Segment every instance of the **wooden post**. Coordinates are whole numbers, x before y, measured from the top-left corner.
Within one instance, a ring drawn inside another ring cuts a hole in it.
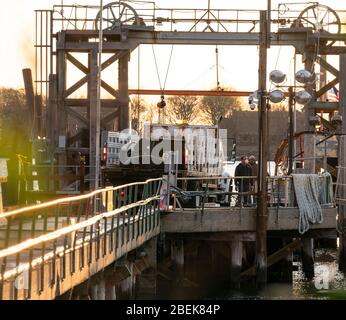
[[[107,276],[105,279],[105,300],[116,300],[116,288],[112,281],[108,281]]]
[[[293,88],[291,87],[289,87],[289,140],[288,151],[289,165],[287,174],[290,175],[292,174],[293,170],[293,157],[294,157],[293,153],[294,133],[294,125],[293,120],[294,122],[293,115]]]
[[[80,160],[80,193],[83,194],[85,193],[85,158],[83,155]]]
[[[94,279],[91,281],[90,290],[90,294],[91,300],[97,300],[98,298],[98,284]]]
[[[79,286],[78,286],[77,290],[76,295],[78,295],[79,300],[89,300],[89,281],[85,281],[84,283]]]
[[[281,278],[280,280],[284,283],[292,283],[293,271],[293,251],[289,253],[288,253],[286,257],[281,261]],[[283,238],[282,243],[283,247],[284,247],[292,242],[292,239]]]
[[[312,98],[311,103],[304,107],[305,123],[305,130],[307,131],[304,135],[304,173],[315,173],[315,143],[316,145],[315,138],[315,126],[310,124],[310,117],[315,116],[315,110],[311,104],[316,101],[315,93],[316,85],[314,81],[311,85],[310,83],[305,85],[305,90],[311,94]],[[314,57],[310,54],[306,54],[304,63],[305,65],[305,69],[311,71],[313,74],[314,70]]]
[[[157,271],[157,237],[151,239],[145,244],[145,248],[146,256],[149,266],[147,270],[143,271],[140,275],[137,276],[136,281],[136,299],[155,299],[157,292],[157,277],[156,279]]]
[[[129,52],[123,56],[119,59],[119,95],[120,109],[118,121],[118,127],[119,131],[129,128],[129,95],[128,72],[128,68],[130,57],[130,52]]]
[[[96,148],[100,148],[99,143],[96,138],[97,132],[97,126],[100,125],[97,112],[97,107],[98,91],[97,87],[98,67],[98,55],[97,50],[91,50],[89,56],[90,76],[90,80],[88,84],[88,93],[90,101],[89,109],[90,109],[89,147],[89,155],[90,177],[91,180],[90,185],[90,190],[94,190],[97,186],[97,182],[95,181],[96,173],[96,163],[97,165],[96,156]]]
[[[105,300],[106,298],[106,289],[105,278],[102,276],[100,276],[98,284],[97,296],[97,300]]]
[[[304,109],[305,117],[305,130],[307,131],[304,135],[304,172],[307,174],[314,174],[316,170],[315,147],[316,143],[315,138],[315,127],[310,122],[310,118],[315,115],[315,111],[311,104],[306,105]],[[307,278],[310,279],[314,277],[314,242],[313,238],[307,238],[303,239],[302,248],[302,258],[303,270]],[[310,71],[313,75],[314,71],[314,56],[308,53],[305,57],[305,69]],[[314,81],[305,85],[306,91],[310,93],[312,97],[311,103],[312,102],[316,101],[316,97],[315,93],[316,85]]]
[[[126,300],[134,298],[135,294],[136,277],[134,274],[134,263],[131,261],[127,261],[127,268],[129,272],[129,276],[124,280],[120,281],[119,294],[116,295],[120,297],[120,299],[126,299]]]
[[[256,221],[256,256],[255,260],[256,270],[256,282],[259,287],[267,283],[267,220],[268,216],[267,193],[267,172],[268,150],[268,131],[267,123],[268,117],[267,112],[266,93],[267,71],[267,27],[266,12],[261,10],[260,17],[261,21],[260,30],[260,42],[259,65],[259,136],[259,161],[258,184],[258,201]]]
[[[47,133],[48,138],[51,140],[51,143],[54,148],[57,146],[58,136],[58,119],[57,98],[57,76],[55,75],[50,75],[49,78],[49,97],[47,109],[48,114]]]
[[[22,70],[23,74],[24,82],[25,87],[26,101],[27,108],[29,112],[30,117],[29,120],[31,124],[30,125],[31,127],[34,122],[35,116],[35,98],[33,82],[31,69],[24,69]],[[34,131],[34,136],[36,133],[34,129]]]
[[[234,288],[239,288],[240,286],[240,275],[242,267],[243,247],[243,242],[239,240],[235,240],[231,242],[231,262],[230,271],[231,287]]]
[[[36,97],[35,95],[35,120],[36,134],[41,137],[43,137],[42,122],[42,118],[43,106],[42,97],[41,95],[37,95]]]
[[[184,278],[184,241],[182,240],[172,240],[171,245],[171,257],[173,264],[174,271],[177,273],[178,277],[178,281],[182,281]]]
[[[343,199],[346,199],[346,152],[346,110],[346,54],[340,54],[340,69],[339,76],[340,74],[339,93],[339,113],[342,117],[342,124],[341,128],[338,128],[339,135],[338,142],[339,140],[338,149],[338,158],[340,169],[339,183],[340,183],[339,189],[340,194],[338,196]],[[345,202],[341,202],[339,206],[338,217],[338,221],[340,222],[343,233],[339,234],[339,267],[340,271],[346,272],[346,207]]]
[[[66,61],[66,54],[64,50],[58,50],[57,53],[57,101],[58,109],[57,116],[58,136],[63,136],[67,137],[68,123],[68,116],[65,110],[65,101],[66,79],[67,64]],[[58,166],[65,166],[67,163],[67,152],[60,151],[58,158]],[[67,168],[61,167],[58,170],[58,174],[61,176],[65,174]],[[66,185],[66,181],[60,180],[57,188],[64,189],[62,188]],[[59,41],[65,41],[63,34],[59,34]]]
[[[305,275],[308,280],[311,280],[314,276],[314,239],[312,238],[308,238],[304,237],[302,240],[302,268]]]

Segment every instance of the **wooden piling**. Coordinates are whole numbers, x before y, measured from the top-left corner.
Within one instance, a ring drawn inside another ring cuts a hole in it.
[[[314,240],[311,238],[306,237],[302,239],[302,247],[301,251],[302,259],[302,267],[304,274],[308,280],[311,280],[314,276]]]
[[[79,300],[88,300],[90,299],[89,292],[89,281],[85,281],[85,282],[78,286],[77,291],[79,298]]]
[[[267,69],[267,42],[268,38],[267,31],[267,20],[265,11],[261,11],[260,16],[260,42],[259,65],[259,137],[259,158],[258,187],[258,201],[256,221],[256,256],[255,260],[256,270],[256,283],[259,288],[267,283],[267,222],[268,216],[267,193],[267,172],[268,150],[268,129],[267,122],[268,118],[266,97]]]
[[[339,176],[339,193],[338,197],[344,200],[346,199],[346,186],[345,188],[346,180],[346,135],[345,137],[346,129],[346,111],[345,107],[346,103],[346,54],[340,54],[340,67],[339,76],[340,80],[339,87],[339,113],[342,117],[342,125],[338,129],[339,136],[338,137],[339,146],[338,149],[338,157],[340,169]],[[338,219],[342,232],[339,235],[339,270],[346,273],[346,207],[345,202],[339,204]]]
[[[130,52],[128,52],[119,59],[119,91],[120,113],[120,121],[118,122],[119,126],[118,130],[121,131],[129,128],[129,86],[128,73],[130,56]]]
[[[182,240],[172,240],[171,245],[171,257],[173,265],[173,268],[176,273],[178,277],[178,281],[182,281],[184,277],[184,241]]]
[[[26,105],[29,112],[29,121],[31,122],[30,126],[32,126],[33,123],[34,125],[35,115],[35,100],[34,87],[33,82],[31,69],[24,69],[22,70],[23,74],[25,89],[26,101]]]
[[[107,281],[107,277],[105,280],[105,300],[116,300],[116,289],[115,285],[110,282]]]
[[[92,279],[91,281],[90,288],[90,296],[91,300],[98,300],[98,283],[94,280],[96,279]]]
[[[146,256],[146,260],[148,268],[139,274],[136,278],[136,299],[155,299],[157,294],[157,238],[155,237],[150,240],[145,244],[144,249]]]
[[[230,275],[231,287],[234,288],[239,288],[240,286],[240,276],[242,267],[243,251],[243,245],[242,241],[237,240],[233,241],[232,241],[230,246],[231,248],[231,256]]]
[[[101,276],[98,283],[97,294],[97,300],[105,300],[106,298],[106,287],[105,280],[103,276]]]

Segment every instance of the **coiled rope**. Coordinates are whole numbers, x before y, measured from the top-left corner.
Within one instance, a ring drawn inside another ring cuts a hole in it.
[[[300,234],[303,234],[310,229],[310,224],[320,224],[323,222],[322,207],[321,205],[331,205],[333,197],[332,180],[330,173],[325,173],[321,175],[311,174],[293,174],[293,180],[295,193],[299,210],[299,224],[298,229]]]

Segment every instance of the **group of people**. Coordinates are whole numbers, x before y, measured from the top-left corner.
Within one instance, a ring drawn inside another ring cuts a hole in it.
[[[257,177],[258,173],[258,166],[254,154],[249,157],[244,155],[241,157],[241,161],[236,167],[234,176],[239,178],[235,178],[235,187],[237,192],[246,194],[242,195],[238,195],[237,199],[236,206],[252,206],[256,205],[257,182],[257,178],[250,178],[252,177]],[[245,193],[250,193],[251,191],[252,195]]]

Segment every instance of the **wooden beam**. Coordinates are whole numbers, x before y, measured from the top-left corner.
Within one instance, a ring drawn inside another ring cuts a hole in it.
[[[101,67],[102,71],[104,70],[117,61],[126,54],[127,51],[119,51],[116,53],[104,62],[102,63]]]
[[[111,121],[118,117],[119,117],[119,110],[116,111],[106,116],[102,119],[101,120],[101,126],[103,126],[107,124]]]
[[[320,47],[319,50],[319,54],[324,55],[336,55],[345,54],[346,52],[346,47],[344,46],[334,46],[334,45],[330,47]],[[312,46],[307,49],[315,53],[316,48],[315,46]]]
[[[59,106],[59,109],[62,111],[66,112],[71,116],[83,123],[83,124],[88,125],[89,123],[88,119],[87,119],[80,114],[76,111],[68,107]]]
[[[81,140],[83,136],[83,134],[84,133],[80,132],[75,135],[69,138],[68,138],[67,142],[67,146],[69,146],[76,142]]]
[[[129,89],[129,95],[158,95],[158,96],[162,95],[162,93],[167,96],[226,96],[243,97],[247,97],[254,92],[248,91],[239,91],[205,90],[164,90],[164,93],[160,90],[154,89]]]
[[[33,82],[31,69],[24,69],[22,70],[25,88],[26,102],[26,104],[27,108],[29,112],[29,119],[31,123],[33,123],[35,118],[35,98]],[[32,124],[29,125],[32,126]]]
[[[87,75],[85,76],[79,80],[69,88],[65,91],[64,96],[65,100],[67,98],[76,91],[89,81],[89,75]]]
[[[339,83],[339,78],[336,78],[324,86],[318,91],[316,93],[316,98],[318,98],[325,94],[327,92],[331,89],[338,83]]]
[[[300,248],[301,246],[301,239],[297,239],[287,245],[274,253],[267,258],[268,266],[268,267],[276,263],[287,256],[287,255]],[[253,276],[256,274],[256,270],[255,266],[254,266],[241,273],[241,276]]]
[[[311,108],[313,108],[315,112],[326,111],[326,112],[330,111],[333,111],[338,110],[339,103],[337,102],[322,102],[316,101],[318,102],[313,102],[310,104]]]
[[[71,107],[88,107],[90,103],[90,100],[88,99],[66,99],[65,101],[65,105]],[[116,108],[120,107],[120,102],[114,99],[102,99],[101,102],[101,107],[104,108]]]
[[[236,240],[243,241],[255,241],[255,232],[197,232],[195,233],[167,233],[166,235],[167,239],[183,239],[188,240],[209,241],[225,241],[227,242]]]
[[[66,53],[66,57],[69,62],[70,62],[81,71],[86,74],[88,74],[90,72],[89,68],[85,66],[77,59],[69,53]]]
[[[316,58],[317,63],[321,66],[326,70],[332,74],[337,78],[339,78],[339,71],[330,64],[324,59],[321,56],[317,55]]]
[[[119,97],[119,94],[117,90],[116,90],[104,81],[102,79],[101,84],[102,88],[103,88],[110,94],[114,97],[117,98]]]
[[[76,91],[86,83],[89,81],[90,71],[90,69],[86,67],[70,54],[68,52],[66,56],[71,63],[72,63],[80,70],[86,74],[86,75],[65,91],[64,97],[66,98]],[[126,50],[125,52],[119,52],[115,54],[108,59],[103,63],[101,67],[102,71],[106,69],[120,58],[126,54]],[[112,95],[117,98],[118,94],[116,90],[115,90],[109,85],[104,81],[102,81],[101,84],[104,89]]]

